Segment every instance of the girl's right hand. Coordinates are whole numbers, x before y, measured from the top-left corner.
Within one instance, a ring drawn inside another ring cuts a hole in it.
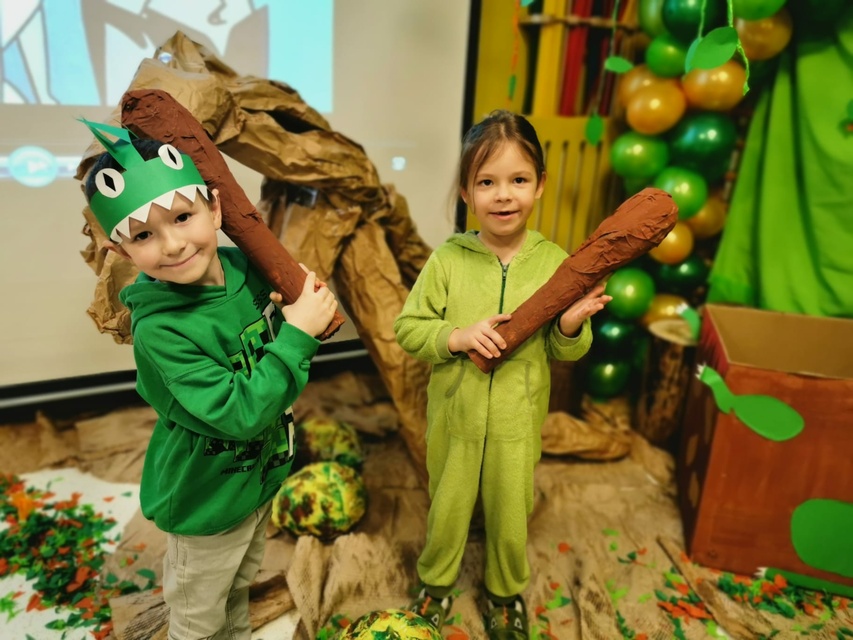
[[[318,336],[326,329],[333,318],[338,304],[334,295],[328,287],[322,286],[316,289],[316,273],[308,271],[302,291],[296,301],[289,305],[281,306],[282,312],[287,322],[314,337]]]
[[[484,357],[489,359],[500,356],[500,351],[506,348],[506,342],[495,329],[497,325],[510,319],[511,314],[498,314],[462,329],[457,328],[452,331],[448,339],[448,349],[453,353],[464,351],[475,350]]]

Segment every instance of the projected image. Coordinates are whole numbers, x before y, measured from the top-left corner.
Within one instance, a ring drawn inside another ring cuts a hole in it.
[[[8,0],[0,3],[0,101],[5,104],[36,105],[115,106],[128,86],[141,59],[151,56],[159,45],[180,30],[241,72],[282,81],[292,85],[312,107],[325,114],[332,111],[332,58],[333,0],[64,0]],[[239,60],[248,60],[251,68],[237,64]]]

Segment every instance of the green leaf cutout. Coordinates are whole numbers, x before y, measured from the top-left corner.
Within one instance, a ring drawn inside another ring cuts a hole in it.
[[[800,560],[811,567],[853,579],[853,538],[849,535],[853,522],[853,503],[829,499],[810,499],[798,505],[791,516],[791,540],[796,553]]]
[[[635,66],[630,61],[620,56],[611,55],[605,60],[604,67],[609,71],[620,74],[631,70]]]
[[[699,366],[699,380],[709,386],[719,409],[727,414],[733,410],[736,417],[746,426],[759,435],[773,441],[784,441],[796,437],[804,429],[804,421],[801,415],[789,405],[775,397],[764,395],[737,395],[732,393],[721,376],[713,369],[707,366]]]
[[[586,139],[589,144],[596,145],[601,141],[604,131],[604,122],[599,114],[593,114],[588,120],[586,125],[585,134]]]
[[[686,70],[697,69],[709,70],[718,67],[731,59],[737,50],[739,41],[737,32],[732,26],[726,26],[713,29],[705,37],[694,40],[688,51],[685,64]]]
[[[685,56],[685,74],[693,70],[695,67],[693,60],[695,56],[697,48],[703,39],[700,35],[694,40],[691,43],[689,47]]]
[[[848,103],[847,108],[847,116],[849,120],[853,121],[853,100],[852,100]]]
[[[682,304],[676,307],[676,312],[685,320],[690,330],[690,334],[694,341],[698,341],[701,327],[701,319],[699,313],[692,307],[686,304]]]

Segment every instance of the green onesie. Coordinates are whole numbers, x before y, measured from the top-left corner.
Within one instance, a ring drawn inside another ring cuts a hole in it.
[[[477,494],[481,491],[486,525],[486,554],[485,587],[493,594],[504,598],[522,593],[530,579],[526,552],[527,520],[533,505],[533,470],[541,455],[541,429],[549,404],[550,374],[548,359],[577,360],[588,351],[592,340],[589,320],[584,322],[580,336],[569,339],[560,333],[556,320],[541,328],[489,374],[482,373],[465,354],[451,354],[447,347],[451,330],[466,327],[498,313],[511,313],[547,281],[568,254],[536,231],[529,231],[523,247],[508,265],[502,265],[496,255],[483,245],[474,230],[452,237],[431,254],[394,325],[397,341],[406,352],[433,365],[428,391],[427,465],[431,500],[426,545],[418,561],[418,574],[425,584],[440,587],[452,585],[457,577]]]

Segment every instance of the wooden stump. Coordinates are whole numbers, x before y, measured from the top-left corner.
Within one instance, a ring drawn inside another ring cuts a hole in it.
[[[652,444],[665,444],[680,426],[685,406],[689,380],[694,368],[695,350],[695,341],[685,320],[668,318],[651,323],[647,330],[652,334],[649,350],[642,378],[641,388],[634,415],[634,428]]]
[[[561,411],[574,416],[581,416],[582,382],[579,378],[579,367],[577,362],[552,360],[550,364],[551,382],[551,388],[549,400],[549,412],[556,412]]]

